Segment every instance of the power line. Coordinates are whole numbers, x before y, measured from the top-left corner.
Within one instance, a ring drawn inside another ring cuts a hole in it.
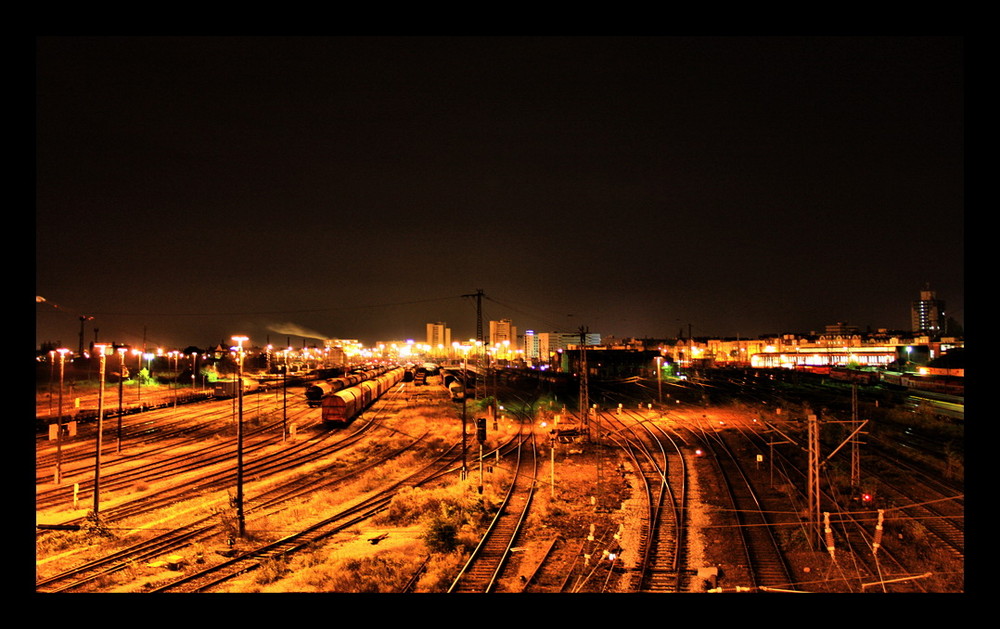
[[[94,312],[93,315],[108,316],[169,316],[173,317],[224,316],[245,316],[280,315],[327,312],[373,308],[380,308],[443,301],[460,298],[460,296],[445,297],[397,302],[309,309],[264,311],[233,311],[173,313],[167,312],[117,312],[113,311],[101,312]]]

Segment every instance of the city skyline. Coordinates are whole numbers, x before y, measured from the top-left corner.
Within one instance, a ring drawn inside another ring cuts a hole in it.
[[[964,322],[963,39],[926,37],[387,38],[47,37],[36,40],[36,296],[36,340],[76,347],[80,316],[89,316],[86,338],[132,343],[209,346],[238,333],[257,339],[310,335],[320,338],[420,338],[426,322],[447,321],[455,339],[475,337],[476,308],[468,293],[484,289],[484,321],[511,318],[519,330],[573,331],[583,326],[607,336],[660,337],[690,329],[694,335],[727,337],[816,330],[841,320],[865,328],[908,329],[910,304],[928,283],[958,322]]]
[[[583,325],[589,344],[601,345],[608,340],[614,341],[682,339],[687,338],[729,340],[742,338],[748,340],[784,336],[822,336],[852,334],[868,335],[885,332],[894,336],[916,338],[927,336],[934,338],[963,338],[964,332],[960,323],[945,312],[942,320],[934,320],[935,325],[942,325],[931,330],[917,329],[918,321],[922,323],[927,300],[934,300],[937,305],[945,305],[943,300],[936,300],[936,293],[926,287],[920,293],[920,299],[911,301],[911,325],[907,327],[861,326],[845,321],[832,322],[807,330],[777,330],[757,335],[695,335],[692,328],[683,326],[673,334],[651,335],[622,335],[605,334]],[[326,337],[312,331],[287,327],[279,334],[270,329],[263,337],[248,338],[248,346],[261,348],[269,345],[275,347],[322,346],[325,342],[343,340],[369,348],[386,343],[412,343],[419,346],[444,347],[462,346],[477,342],[475,330],[470,335],[454,335],[450,324],[445,321],[435,321],[412,327],[423,327],[423,334],[408,334],[364,340],[348,336]],[[490,346],[499,345],[498,336],[510,341],[513,349],[524,349],[522,344],[529,335],[537,340],[540,335],[557,335],[561,337],[578,337],[582,329],[554,329],[519,327],[516,320],[506,317],[498,320],[483,319],[483,341]],[[87,340],[86,336],[94,331],[94,327],[84,327],[84,348],[95,343],[126,345],[136,347],[141,343],[105,338]],[[211,343],[199,345],[190,343],[172,344],[144,342],[142,346],[166,348],[197,347],[204,349],[217,346]],[[230,339],[223,338],[218,341],[218,346],[227,346]],[[77,347],[72,343],[57,343],[62,347]],[[948,325],[959,325],[959,330],[949,329]],[[79,330],[76,336],[76,343],[80,343]],[[46,301],[40,295],[37,299],[40,303]],[[93,320],[83,322],[92,326]],[[42,342],[51,346],[55,342]]]

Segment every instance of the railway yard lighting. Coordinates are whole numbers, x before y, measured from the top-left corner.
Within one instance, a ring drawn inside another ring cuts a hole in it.
[[[61,479],[61,442],[62,428],[63,406],[64,365],[65,361],[65,356],[70,350],[66,348],[61,348],[57,350],[60,357],[60,381],[58,401],[59,412],[57,422],[56,447],[57,445],[56,460],[55,483],[60,485]]]
[[[658,355],[655,359],[657,366],[657,374],[658,396],[659,403],[662,405],[663,401],[662,392],[662,363],[663,357]]]
[[[197,352],[192,352],[192,377],[191,375],[192,382],[192,393],[194,393],[196,389],[197,360],[198,354]]]
[[[121,453],[122,433],[123,399],[123,389],[126,376],[125,355],[127,351],[127,347],[120,347],[117,349],[119,356],[119,402],[117,432],[117,440],[116,451]]]
[[[282,351],[284,362],[282,370],[283,376],[283,387],[282,385],[283,393],[283,440],[287,439],[287,384],[288,362],[288,354],[291,349],[290,347]]]
[[[98,409],[96,440],[93,505],[93,513],[95,520],[99,520],[99,504],[100,494],[99,490],[100,482],[101,460],[103,425],[103,417],[104,413],[103,404],[105,384],[106,364],[106,355],[105,351],[106,345],[100,344],[95,344],[94,349],[99,355],[99,386]]]
[[[142,354],[141,350],[137,349],[133,349],[132,354],[137,357],[136,381],[137,385],[137,401],[141,404],[141,388]]]
[[[237,387],[238,409],[237,436],[237,488],[236,503],[238,527],[238,536],[241,538],[245,537],[245,522],[243,500],[243,431],[242,427],[243,421],[243,343],[249,338],[245,336],[233,336],[232,340],[237,343],[238,372]]]

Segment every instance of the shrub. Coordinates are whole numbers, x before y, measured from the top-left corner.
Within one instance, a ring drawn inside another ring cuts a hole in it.
[[[459,527],[455,522],[442,517],[436,518],[430,522],[422,538],[430,551],[437,553],[449,553],[453,551],[457,548],[457,543]]]

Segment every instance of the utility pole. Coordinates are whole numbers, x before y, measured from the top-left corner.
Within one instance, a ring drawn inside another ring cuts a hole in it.
[[[589,403],[588,368],[586,354],[586,340],[587,332],[585,327],[580,326],[580,362],[579,366],[580,374],[580,385],[579,404],[580,420],[586,432],[588,440],[591,438],[590,432]]]
[[[860,461],[859,446],[858,415],[857,383],[852,383],[852,425],[855,430],[851,440],[851,486],[855,489],[860,486]]]
[[[482,365],[486,346],[483,334],[482,307],[482,299],[484,295],[483,289],[477,289],[476,293],[464,295],[462,297],[472,297],[476,298],[477,321],[477,329],[476,338],[480,345],[481,351],[477,351],[476,358],[476,384],[476,397],[478,397],[479,380],[483,378],[483,372]]]
[[[820,504],[819,479],[819,461],[820,449],[818,417],[814,414],[810,413],[807,418],[808,463],[807,488],[809,517],[814,530],[819,531],[822,539],[819,514]]]

